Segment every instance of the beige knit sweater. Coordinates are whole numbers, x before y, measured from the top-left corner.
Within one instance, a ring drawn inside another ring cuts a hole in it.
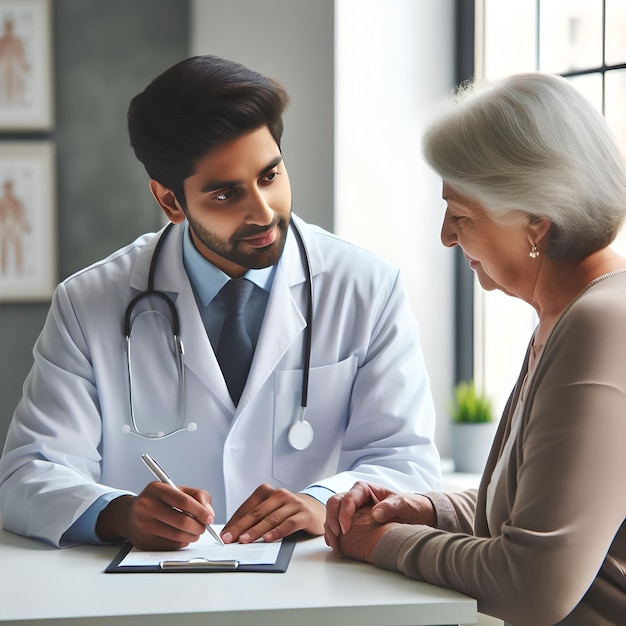
[[[626,273],[599,282],[573,302],[558,321],[526,386],[523,403],[518,405],[528,366],[528,354],[502,418],[479,490],[450,494],[429,494],[437,510],[438,528],[404,525],[386,533],[376,548],[375,565],[400,572],[410,577],[454,589],[477,599],[480,612],[495,616],[514,626],[563,624],[574,626],[626,625]],[[491,507],[487,508],[487,488],[510,431],[516,407],[521,421],[492,490]]]

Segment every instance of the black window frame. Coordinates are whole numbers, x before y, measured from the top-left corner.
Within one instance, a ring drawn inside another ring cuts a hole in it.
[[[454,301],[455,305],[454,324],[455,338],[454,342],[455,356],[454,376],[455,384],[461,381],[471,381],[474,377],[474,273],[469,267],[460,249],[456,246],[454,265]],[[475,71],[475,0],[456,0],[455,9],[455,36],[456,47],[455,54],[455,82],[457,86],[474,77]]]

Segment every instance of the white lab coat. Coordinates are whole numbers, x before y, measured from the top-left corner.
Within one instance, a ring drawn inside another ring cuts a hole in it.
[[[125,310],[132,298],[146,288],[148,270],[158,235],[149,234],[62,282],[56,290],[44,328],[34,348],[34,365],[25,383],[24,394],[12,420],[0,466],[0,511],[5,529],[60,545],[62,534],[101,495],[116,489],[137,494],[153,478],[139,458],[144,451],[152,455],[178,484],[203,488],[212,494],[217,523],[224,522],[261,482],[296,491],[316,483],[339,493],[361,478],[402,491],[419,491],[440,488],[439,456],[433,442],[435,415],[416,324],[398,269],[364,250],[296,219],[304,235],[314,278],[314,322],[307,418],[315,429],[311,447],[299,452],[288,445],[287,432],[299,412],[305,335],[306,274],[295,238],[291,230],[276,272],[249,377],[238,407],[233,405],[198,310],[182,260],[182,226],[176,226],[164,243],[156,268],[155,288],[167,292],[176,303],[185,355],[186,423],[194,422],[198,429],[151,441],[123,431],[130,422],[125,340],[122,330]],[[133,380],[141,406],[137,420],[142,431],[171,430],[177,423],[178,382],[169,346],[170,335],[159,316],[149,315],[133,340]]]

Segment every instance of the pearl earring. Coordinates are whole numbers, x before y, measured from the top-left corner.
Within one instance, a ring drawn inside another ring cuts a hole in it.
[[[539,255],[539,251],[537,250],[537,246],[534,244],[533,244],[529,253],[529,257],[536,259]]]

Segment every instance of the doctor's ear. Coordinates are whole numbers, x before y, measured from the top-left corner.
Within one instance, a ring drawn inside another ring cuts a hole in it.
[[[184,212],[174,193],[168,188],[157,181],[153,179],[150,182],[150,190],[155,199],[162,209],[169,221],[175,224],[181,223],[185,218]]]

